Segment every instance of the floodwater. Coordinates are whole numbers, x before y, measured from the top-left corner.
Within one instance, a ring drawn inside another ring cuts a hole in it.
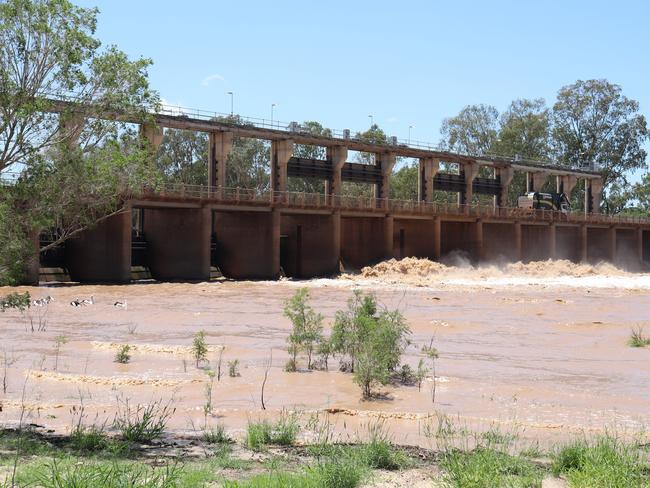
[[[474,269],[413,260],[381,264],[358,275],[308,281],[177,283],[147,283],[118,286],[73,286],[26,288],[35,298],[51,295],[54,299],[47,308],[32,308],[25,316],[11,310],[0,314],[0,374],[6,365],[7,393],[0,392],[0,425],[16,424],[23,409],[26,421],[64,432],[82,412],[86,423],[110,422],[127,401],[132,405],[170,400],[176,409],[168,429],[182,434],[203,427],[208,375],[195,365],[189,350],[195,333],[204,329],[209,346],[209,361],[214,370],[222,347],[222,379],[214,379],[209,424],[221,422],[237,436],[251,419],[276,415],[283,409],[299,411],[304,423],[329,422],[339,438],[355,438],[375,419],[382,419],[396,442],[428,446],[427,429],[435,429],[442,414],[471,429],[486,430],[495,426],[543,441],[583,433],[608,431],[639,432],[650,422],[650,348],[631,348],[626,344],[632,328],[645,325],[650,335],[650,274],[630,274],[607,265],[595,267],[553,262]],[[289,322],[282,314],[283,303],[300,285],[310,288],[313,306],[324,315],[327,333],[336,311],[343,308],[355,288],[374,293],[385,306],[402,310],[412,330],[411,342],[402,360],[416,369],[423,346],[432,340],[440,355],[436,363],[436,399],[432,404],[433,379],[429,377],[419,392],[417,386],[382,386],[382,398],[364,402],[350,374],[338,371],[338,358],[329,359],[330,371],[284,373]],[[114,363],[116,349],[124,343],[133,346],[130,364]],[[266,411],[261,410],[260,392],[265,369],[272,357],[265,392]],[[94,305],[70,307],[70,300],[94,296]],[[227,362],[238,359],[240,376],[229,378]],[[39,316],[46,330],[31,332],[30,318],[38,329]],[[127,309],[114,307],[116,301],[128,302]],[[0,296],[15,290],[0,287]]]

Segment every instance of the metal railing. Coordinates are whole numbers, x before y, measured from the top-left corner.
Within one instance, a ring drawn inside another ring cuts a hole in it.
[[[323,127],[321,131],[316,132],[306,125],[294,121],[289,122],[272,119],[244,116],[238,114],[213,111],[167,104],[160,104],[156,107],[154,115],[193,119],[212,122],[218,121],[219,123],[236,127],[247,127],[274,130],[289,133],[327,138],[345,139],[360,142],[365,142],[357,134],[364,131],[356,131],[348,129],[335,129]],[[535,160],[495,154],[466,152],[460,151],[447,147],[441,142],[436,143],[406,138],[388,137],[385,142],[373,142],[374,145],[393,147],[410,148],[429,151],[446,152],[456,155],[488,160],[496,159],[526,166],[536,166],[587,172],[594,172],[594,168],[588,168],[578,165],[561,165],[557,162],[546,160]],[[73,94],[53,93],[42,92],[38,95],[56,101],[75,103],[88,103],[87,99],[81,98]]]
[[[227,188],[176,183],[166,184],[156,188],[147,188],[142,190],[142,196],[151,197],[209,200],[213,202],[234,205],[259,205],[311,209],[340,209],[344,210],[416,215],[463,216],[478,218],[502,218],[510,220],[605,224],[631,224],[650,225],[650,218],[641,217],[597,214],[586,214],[582,212],[563,213],[555,211],[530,209],[511,207],[496,207],[492,205],[464,204],[374,198],[369,196],[329,195],[322,193],[312,193],[285,191],[272,191],[264,189]]]

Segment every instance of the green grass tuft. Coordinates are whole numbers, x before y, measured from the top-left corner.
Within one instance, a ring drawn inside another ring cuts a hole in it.
[[[459,488],[489,488],[498,487],[523,488],[540,487],[544,474],[542,470],[525,459],[507,454],[493,449],[483,448],[478,448],[473,451],[449,451],[444,454],[441,460],[441,466],[445,469],[447,482],[452,486]]]
[[[207,429],[203,432],[202,439],[205,442],[211,444],[227,444],[232,442],[232,439],[227,435],[224,424],[219,424],[214,427]]]
[[[162,401],[155,401],[147,405],[131,405],[128,399],[120,405],[112,426],[120,432],[120,436],[124,441],[140,443],[150,442],[155,439],[160,438],[163,434],[168,421],[176,410],[169,404],[163,404]]]
[[[640,326],[632,329],[630,337],[628,340],[628,345],[631,347],[635,347],[640,348],[645,347],[650,345],[650,337],[645,336],[643,328]]]
[[[246,445],[249,449],[258,450],[264,449],[268,445],[277,445],[288,446],[294,444],[300,429],[297,419],[295,415],[283,412],[278,422],[272,423],[266,420],[249,423],[247,428]]]
[[[639,449],[632,445],[624,443],[610,436],[603,436],[590,443],[579,441],[566,446],[558,451],[555,455],[552,470],[556,476],[562,475],[566,477],[572,487],[579,488],[597,488],[601,487],[616,488],[650,486],[650,470]]]

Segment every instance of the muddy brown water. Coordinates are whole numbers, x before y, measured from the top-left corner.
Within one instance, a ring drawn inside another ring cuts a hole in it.
[[[264,282],[153,283],[112,286],[81,286],[26,288],[35,298],[50,295],[56,299],[48,306],[46,331],[30,332],[29,315],[37,321],[36,308],[24,316],[12,311],[0,314],[1,350],[8,357],[7,392],[1,396],[0,424],[14,426],[24,405],[27,421],[66,432],[83,404],[86,423],[111,421],[120,402],[149,403],[157,399],[171,400],[177,409],[169,425],[170,431],[186,433],[203,426],[208,375],[195,366],[188,349],[196,332],[203,329],[212,348],[208,356],[214,369],[222,345],[224,374],[213,386],[213,413],[207,417],[210,424],[222,421],[232,433],[242,434],[247,422],[266,415],[275,416],[283,409],[299,411],[305,424],[317,414],[320,422],[328,421],[340,439],[361,437],[369,424],[380,417],[396,442],[429,446],[432,441],[424,433],[437,427],[440,414],[472,429],[515,431],[527,439],[553,440],[559,437],[609,430],[639,432],[650,422],[650,348],[631,348],[626,344],[632,327],[645,324],[650,334],[650,277],[643,275],[574,279],[572,283],[518,276],[489,281],[484,275],[467,272],[461,281],[458,276],[429,279],[425,285],[407,280],[354,277],[331,280]],[[383,399],[363,402],[350,374],[338,372],[338,359],[330,359],[330,371],[284,373],[289,322],[282,314],[283,302],[300,286],[310,287],[313,307],[325,315],[326,332],[355,287],[374,292],[384,305],[402,310],[412,329],[412,345],[407,348],[403,361],[415,368],[422,355],[420,349],[433,338],[440,355],[436,365],[436,404],[431,401],[431,377],[421,387],[382,387]],[[129,365],[113,362],[118,344],[135,345]],[[272,350],[272,362],[265,394],[267,411],[260,410],[260,386]],[[227,361],[240,360],[240,377],[232,378],[227,375]],[[70,300],[92,296],[96,304],[77,308],[69,306]],[[55,372],[56,336],[65,336]],[[128,309],[114,308],[114,301],[128,301]],[[13,290],[0,287],[0,296]]]

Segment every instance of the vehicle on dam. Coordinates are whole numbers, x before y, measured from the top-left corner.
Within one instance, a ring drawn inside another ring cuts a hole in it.
[[[538,210],[544,210],[560,212],[565,214],[569,213],[571,209],[569,199],[565,193],[553,193],[529,192],[518,198],[518,207],[523,209]]]

